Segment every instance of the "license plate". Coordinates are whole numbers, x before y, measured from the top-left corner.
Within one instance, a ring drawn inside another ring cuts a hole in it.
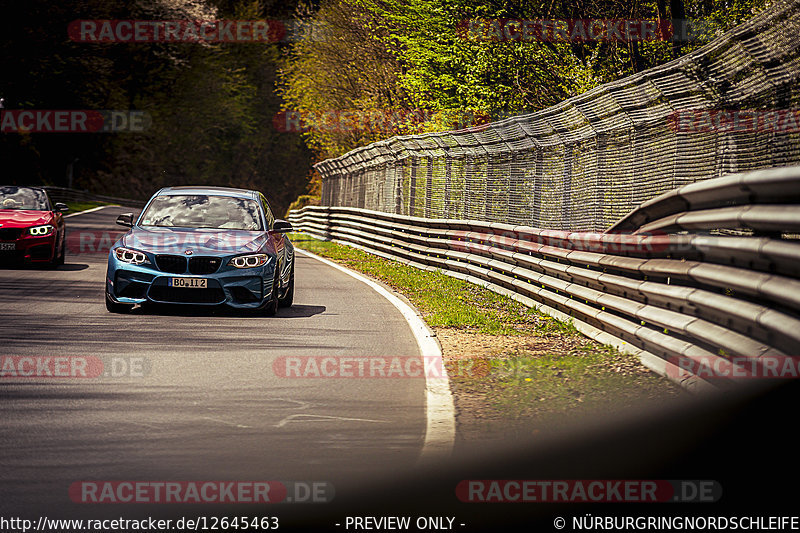
[[[5,251],[16,250],[16,243],[0,243],[0,251]]]
[[[172,287],[187,288],[200,288],[204,289],[207,288],[207,279],[203,278],[169,278],[168,282],[168,286]]]

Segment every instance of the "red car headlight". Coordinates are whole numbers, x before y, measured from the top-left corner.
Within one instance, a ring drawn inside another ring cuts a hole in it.
[[[53,233],[56,228],[52,225],[48,224],[46,225],[42,225],[28,228],[28,232],[30,235],[40,237],[49,235]]]

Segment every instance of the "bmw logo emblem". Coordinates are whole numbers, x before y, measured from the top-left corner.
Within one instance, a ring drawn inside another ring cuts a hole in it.
[[[185,253],[187,255],[191,255],[193,254],[192,250],[186,250]]]

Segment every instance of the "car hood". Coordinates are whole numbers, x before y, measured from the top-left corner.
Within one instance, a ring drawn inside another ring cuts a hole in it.
[[[183,255],[190,250],[193,255],[204,255],[221,256],[242,253],[267,252],[272,251],[271,239],[267,233],[259,231],[231,230],[225,230],[201,228],[196,229],[148,228],[135,227],[121,238],[120,245],[155,254],[179,254]]]
[[[0,209],[0,222],[3,228],[19,228],[52,223],[53,218],[52,213],[47,211],[31,210],[16,210]]]

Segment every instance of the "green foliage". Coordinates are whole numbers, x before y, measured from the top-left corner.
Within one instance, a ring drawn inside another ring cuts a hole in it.
[[[362,128],[352,131],[312,129],[305,134],[308,143],[320,157],[333,157],[372,141],[398,134],[453,129],[460,125],[452,116],[467,113],[487,119],[540,110],[602,84],[671,60],[698,47],[769,6],[768,0],[651,0],[628,3],[609,0],[534,2],[519,0],[480,3],[469,0],[323,0],[317,10],[304,9],[305,19],[323,29],[320,40],[307,40],[292,47],[284,61],[281,79],[286,108],[308,113],[326,110],[365,110],[381,107],[393,109],[439,111],[432,119],[422,124],[397,123],[391,131],[372,131]],[[636,42],[528,42],[479,39],[465,29],[470,21],[506,19],[544,20],[583,19],[669,20],[684,16],[693,20],[698,39],[691,42],[648,41]]]
[[[297,247],[333,260],[385,282],[406,296],[422,313],[427,323],[433,327],[455,328],[490,334],[519,335],[531,334],[575,336],[577,331],[571,323],[565,323],[543,314],[508,297],[497,294],[489,290],[447,275],[439,271],[431,272],[404,265],[398,262],[382,258],[345,245],[318,240],[303,234],[289,236]]]
[[[298,196],[296,200],[291,203],[287,211],[287,216],[289,211],[300,209],[307,206],[313,206],[320,205],[320,196],[307,194]]]
[[[277,212],[283,212],[292,200],[307,189],[311,154],[299,136],[276,131],[272,122],[281,105],[275,88],[280,45],[257,43],[178,43],[102,44],[71,42],[66,36],[69,23],[78,19],[148,19],[152,20],[275,19],[288,18],[296,6],[253,0],[151,0],[140,2],[117,0],[74,0],[62,2],[32,0],[4,6],[3,18],[14,22],[0,46],[4,77],[0,78],[0,97],[6,98],[6,108],[71,109],[134,109],[146,111],[152,118],[152,125],[145,133],[91,134],[5,134],[0,137],[0,155],[4,163],[4,181],[66,185],[66,166],[73,161],[75,187],[109,195],[146,198],[161,186],[189,184],[249,187],[264,190]]]

